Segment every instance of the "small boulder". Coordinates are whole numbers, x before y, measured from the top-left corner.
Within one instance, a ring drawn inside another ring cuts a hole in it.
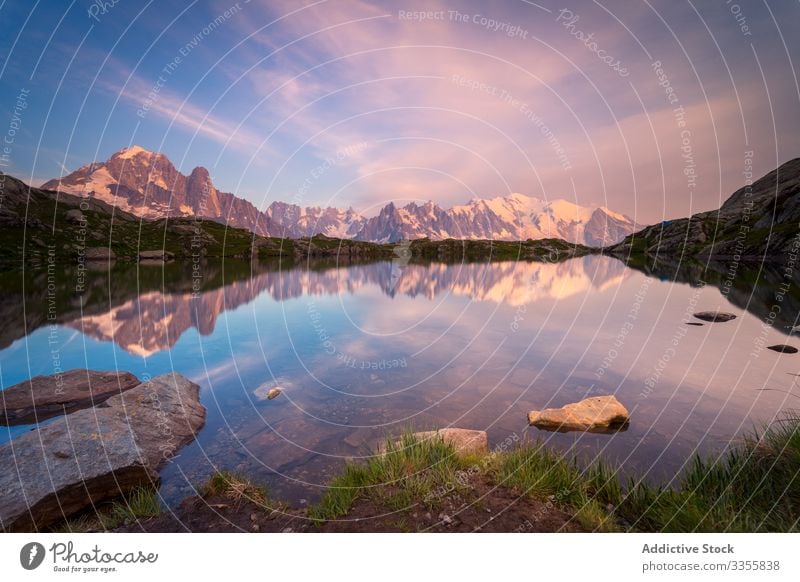
[[[528,419],[529,425],[542,429],[562,432],[573,431],[604,432],[625,428],[630,418],[628,410],[612,395],[588,398],[576,403],[572,403],[560,408],[528,412]]]
[[[695,318],[708,322],[725,322],[730,321],[737,318],[737,316],[731,313],[718,311],[703,311],[694,314]]]
[[[80,224],[86,220],[84,214],[78,209],[71,209],[65,213],[65,219],[69,222]]]
[[[271,388],[267,385],[257,387],[253,392],[257,399],[262,400],[273,400],[283,392],[283,388],[278,386],[272,387]]]
[[[783,344],[778,344],[776,345],[768,346],[767,350],[768,349],[781,353],[792,354],[797,353],[798,349],[792,346]]]
[[[145,250],[143,251],[139,251],[138,255],[140,260],[149,261],[165,261],[173,258],[173,254],[165,250]]]
[[[85,249],[84,254],[84,258],[88,261],[102,261],[115,260],[116,256],[113,250],[107,247],[90,247]]]

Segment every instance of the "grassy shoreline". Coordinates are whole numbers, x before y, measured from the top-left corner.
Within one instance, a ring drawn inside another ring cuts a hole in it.
[[[440,438],[421,441],[409,433],[397,441],[387,440],[385,452],[361,463],[351,462],[334,478],[319,501],[306,509],[297,509],[270,498],[266,488],[240,475],[220,471],[198,488],[198,495],[167,512],[161,509],[156,489],[138,490],[127,499],[115,501],[92,517],[80,516],[58,527],[57,531],[372,531],[424,531],[753,532],[795,532],[800,530],[800,416],[789,412],[761,431],[752,431],[724,453],[705,459],[695,457],[673,487],[648,485],[640,478],[620,479],[611,465],[597,463],[584,467],[539,443],[504,442],[486,454],[461,454]]]

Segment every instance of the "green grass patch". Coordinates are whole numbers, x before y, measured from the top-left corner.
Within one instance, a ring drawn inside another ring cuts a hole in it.
[[[800,524],[800,416],[790,412],[763,430],[745,436],[742,441],[718,457],[705,460],[695,457],[675,488],[655,487],[642,483],[632,483],[627,494],[620,505],[620,512],[633,528],[646,531],[692,532],[797,532]]]
[[[124,524],[147,518],[156,517],[161,514],[163,510],[160,497],[156,488],[152,487],[140,487],[121,498],[98,506],[95,512],[82,514],[67,520],[52,530],[56,533],[78,533],[104,531],[110,531]]]
[[[555,506],[572,511],[580,524],[588,530],[611,531],[616,530],[615,519],[604,507],[619,500],[620,488],[613,471],[603,465],[595,465],[582,472],[574,458],[568,459],[538,443],[531,443],[498,456],[495,460],[493,471],[497,484],[515,488],[521,493],[540,500],[548,500]]]
[[[356,500],[361,497],[367,497],[395,511],[418,504],[434,508],[440,495],[464,487],[464,478],[459,472],[469,468],[470,459],[457,454],[454,448],[440,437],[421,440],[409,432],[396,441],[391,439],[386,441],[383,453],[371,458],[365,463],[349,463],[340,476],[334,479],[320,501],[309,509],[309,516],[317,521],[332,520],[347,514]]]

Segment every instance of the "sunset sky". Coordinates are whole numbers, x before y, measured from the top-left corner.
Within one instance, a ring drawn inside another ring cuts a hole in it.
[[[548,199],[565,198],[583,205],[605,205],[647,224],[716,207],[744,182],[750,162],[756,178],[800,154],[800,88],[792,63],[800,57],[800,5],[796,2],[540,2],[314,2],[222,0],[213,2],[49,1],[0,5],[0,132],[8,138],[10,129],[19,126],[7,147],[7,172],[37,184],[133,144],[166,154],[184,174],[199,164],[208,167],[218,188],[246,198],[263,208],[275,199],[306,205],[352,206],[369,215],[385,203],[432,200],[447,208],[476,197],[492,197],[517,192]]]

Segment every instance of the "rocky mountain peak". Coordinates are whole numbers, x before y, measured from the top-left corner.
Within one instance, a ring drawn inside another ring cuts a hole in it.
[[[148,158],[158,155],[137,145],[133,145],[133,146],[120,150],[112,155],[109,159],[131,159],[140,156]]]

